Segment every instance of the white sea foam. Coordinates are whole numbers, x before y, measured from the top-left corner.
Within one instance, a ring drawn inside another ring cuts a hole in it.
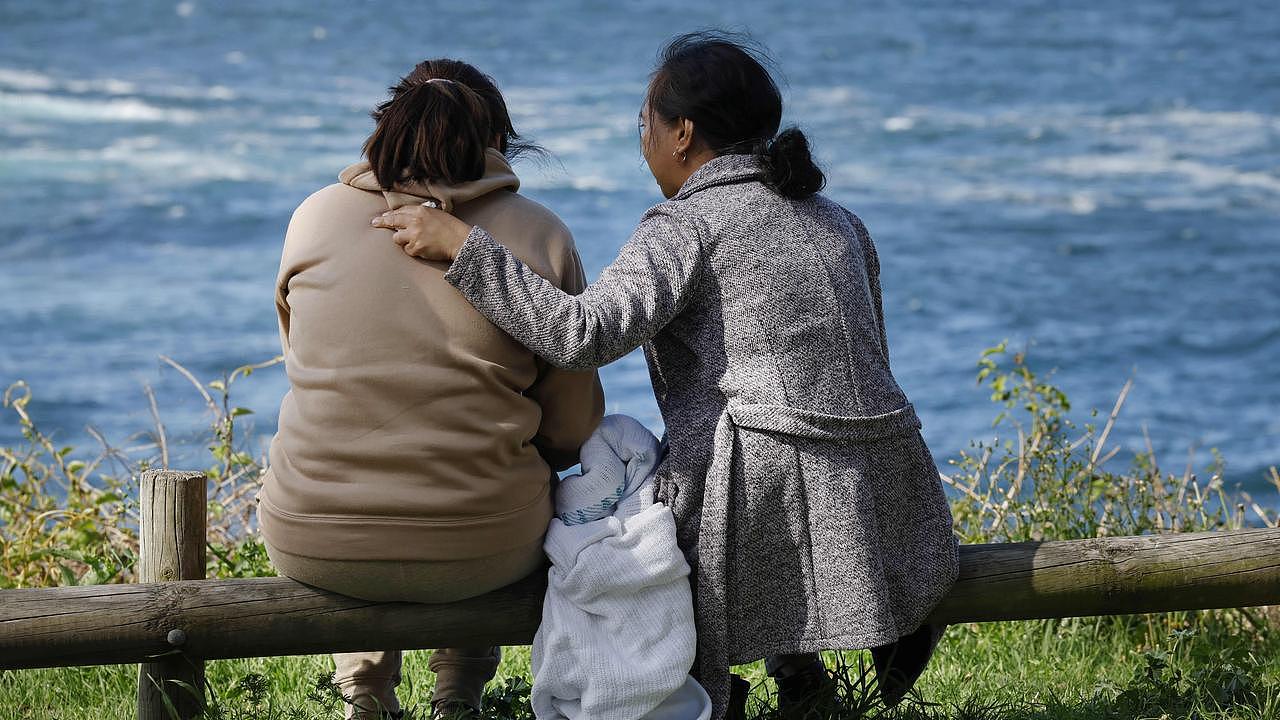
[[[101,79],[75,79],[67,80],[61,84],[68,91],[79,94],[90,93],[99,93],[118,96],[137,94],[137,88],[135,84],[130,82],[111,78],[103,78]]]
[[[18,90],[49,90],[54,88],[56,84],[54,80],[46,75],[32,71],[7,68],[0,68],[0,86]]]
[[[829,86],[808,87],[796,93],[795,101],[819,104],[842,106],[852,102],[864,100],[865,94],[853,86],[845,85]]]
[[[594,125],[608,127],[623,133],[635,133],[638,106],[645,90],[644,84],[604,85],[590,85],[576,84],[571,87],[553,86],[504,88],[504,97],[516,127],[522,132],[558,131],[565,127],[580,126],[586,118]]]
[[[1151,113],[1138,113],[1107,119],[1115,127],[1150,127],[1154,125],[1172,125],[1196,128],[1217,128],[1226,129],[1261,128],[1280,129],[1280,117],[1247,111],[1209,111],[1188,107]]]
[[[870,163],[840,163],[828,169],[829,192],[838,198],[850,193],[862,195],[870,192],[882,197],[891,197],[900,202],[940,206],[956,206],[970,204],[989,204],[1010,207],[1016,206],[1081,215],[1093,214],[1101,207],[1119,202],[1111,193],[1098,189],[1083,189],[1040,181],[1031,182],[1013,175],[984,175],[968,177],[947,174],[923,176],[916,172],[907,172]]]
[[[1087,192],[1072,192],[1067,202],[1072,213],[1080,215],[1092,214],[1098,207],[1098,203],[1094,198],[1092,194]]]
[[[955,181],[943,182],[920,183],[919,187],[925,199],[945,204],[990,203],[1030,205],[1064,205],[1062,201],[1018,185],[989,182],[972,182]]]
[[[24,167],[28,176],[51,176],[64,181],[83,182],[115,181],[131,179],[158,186],[165,186],[217,180],[243,181],[272,179],[274,174],[271,168],[253,164],[220,152],[200,152],[174,146],[165,146],[161,140],[153,136],[141,136],[118,140],[104,148],[70,150],[37,145],[5,151],[5,160]]]
[[[166,85],[148,86],[138,94],[149,96],[187,100],[201,100],[228,101],[238,99],[240,95],[230,88],[222,85],[200,86]]]
[[[70,122],[163,122],[179,124],[195,123],[200,117],[196,112],[184,109],[159,107],[133,98],[102,100],[93,100],[38,93],[15,93],[0,91],[0,109],[12,117],[25,118],[37,118]]]
[[[1270,193],[1280,194],[1280,177],[1261,171],[1243,170],[1226,165],[1217,165],[1195,160],[1180,159],[1161,156],[1128,153],[1112,155],[1093,154],[1051,159],[1044,162],[1044,167],[1048,170],[1076,178],[1096,178],[1110,176],[1145,175],[1171,175],[1183,177],[1195,188],[1202,190],[1230,186],[1242,187],[1260,190]]]
[[[601,191],[610,192],[619,190],[621,186],[617,179],[604,176],[587,174],[569,178],[572,189],[584,191]]]
[[[1201,211],[1222,210],[1230,204],[1229,198],[1208,194],[1149,197],[1142,199],[1142,206],[1147,210],[1154,212],[1184,211]]]
[[[273,124],[277,127],[288,129],[315,129],[321,127],[324,123],[324,119],[313,115],[285,115],[277,119]]]
[[[827,108],[813,98],[822,98],[823,92],[811,91],[803,94],[806,106],[801,109],[804,116],[815,113],[814,118],[826,123],[868,122],[867,131],[876,126],[887,132],[905,132],[926,128],[935,133],[944,134],[992,130],[1013,130],[1014,134],[1033,140],[1042,139],[1048,131],[1069,138],[1094,141],[1098,134],[1106,134],[1110,142],[1144,148],[1165,147],[1170,153],[1204,157],[1233,155],[1271,148],[1275,132],[1280,132],[1280,116],[1247,111],[1207,111],[1190,107],[1112,116],[1098,113],[1096,108],[1080,105],[1037,106],[1031,109],[1015,109],[984,113],[934,106],[911,106],[889,110],[869,108],[859,100],[840,107],[838,101]],[[843,114],[839,117],[831,116],[832,107]]]
[[[839,185],[861,187],[869,187],[881,183],[886,174],[883,166],[867,162],[845,162],[826,168],[826,174],[830,183],[834,185]]]
[[[557,170],[544,169],[540,172],[529,172],[520,174],[522,189],[527,190],[559,190],[568,189],[591,192],[615,192],[628,185],[628,179],[601,174],[585,172],[575,175]]]
[[[1275,156],[1274,137],[1280,130],[1280,116],[1248,111],[1213,111],[1183,108],[1111,116],[1085,105],[1067,105],[978,113],[931,106],[910,106],[860,117],[856,132],[910,133],[926,130],[933,136],[981,134],[971,143],[953,143],[928,156],[926,168],[912,155],[865,155],[855,163],[832,166],[829,176],[834,186],[869,188],[901,198],[946,204],[974,202],[1030,206],[1088,215],[1108,205],[1138,203],[1150,209],[1219,208],[1239,202],[1273,204],[1280,198],[1280,172],[1257,162],[1258,156]],[[1049,158],[1004,142],[993,145],[987,134],[1036,140],[1048,137],[1068,155]],[[1143,179],[1142,197],[1135,200],[1131,179]],[[1092,150],[1102,139],[1115,150],[1100,153]]]
[[[136,82],[113,77],[59,79],[46,74],[28,70],[0,67],[0,90],[21,91],[55,91],[79,95],[86,94],[97,94],[115,96],[131,96],[135,95],[184,99],[203,99],[224,101],[236,99],[237,94],[224,85],[200,86],[165,85],[140,87]]]
[[[593,150],[598,150],[599,145],[608,141],[618,138],[619,134],[617,128],[604,126],[589,126],[565,131],[556,135],[547,137],[542,144],[551,152],[566,155],[593,154]]]
[[[882,125],[885,131],[890,132],[902,132],[911,130],[915,126],[916,122],[914,118],[905,116],[894,116],[884,120]]]

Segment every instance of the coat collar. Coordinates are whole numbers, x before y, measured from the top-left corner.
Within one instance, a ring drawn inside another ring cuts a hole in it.
[[[671,200],[682,200],[697,192],[715,186],[760,180],[761,170],[757,160],[753,155],[739,154],[730,154],[716,157],[705,163],[688,178]]]

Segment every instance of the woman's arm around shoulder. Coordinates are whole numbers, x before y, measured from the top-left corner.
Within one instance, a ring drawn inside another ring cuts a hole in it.
[[[545,360],[561,368],[588,369],[603,366],[648,341],[685,307],[703,271],[702,235],[699,221],[685,216],[675,204],[665,203],[649,210],[616,259],[579,295],[568,294],[532,271],[478,226],[471,229],[445,276],[485,316]]]

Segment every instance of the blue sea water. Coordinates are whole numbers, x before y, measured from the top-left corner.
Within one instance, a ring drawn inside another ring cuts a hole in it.
[[[1079,408],[1109,408],[1127,377],[1137,382],[1113,439],[1137,450],[1145,429],[1162,463],[1180,471],[1191,450],[1201,466],[1215,447],[1228,459],[1228,480],[1265,495],[1264,468],[1280,461],[1280,15],[1270,0],[958,3],[942,0],[891,3],[807,2],[323,2],[0,2],[0,385],[24,378],[34,388],[33,417],[68,443],[86,443],[89,424],[120,444],[150,423],[142,386],[155,385],[170,433],[191,438],[203,421],[199,398],[158,356],[168,354],[203,377],[278,353],[271,291],[283,232],[293,207],[354,159],[372,124],[367,114],[397,77],[426,56],[462,57],[492,74],[506,93],[517,127],[553,152],[552,163],[518,165],[526,193],[557,211],[575,233],[590,277],[608,263],[645,208],[662,199],[638,155],[635,115],[656,50],[674,32],[710,25],[746,28],[771,49],[786,84],[787,118],[807,131],[830,178],[827,193],[864,217],[880,247],[893,368],[924,419],[926,436],[940,463],[989,433],[994,408],[973,380],[978,352],[1006,337],[1054,376]],[[603,370],[609,408],[660,427],[642,357],[637,352]],[[256,431],[268,435],[286,379],[277,367],[237,384],[238,403],[258,409]],[[0,445],[18,439],[17,422],[0,420]]]

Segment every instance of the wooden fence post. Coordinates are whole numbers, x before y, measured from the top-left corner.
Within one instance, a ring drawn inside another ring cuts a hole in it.
[[[206,562],[207,477],[205,473],[161,470],[143,472],[140,482],[140,503],[138,581],[143,583],[204,579]],[[164,633],[173,653],[140,665],[137,700],[139,720],[174,720],[170,706],[177,712],[177,720],[190,720],[203,710],[204,678],[204,660],[182,653],[187,631],[177,626],[155,628]]]

